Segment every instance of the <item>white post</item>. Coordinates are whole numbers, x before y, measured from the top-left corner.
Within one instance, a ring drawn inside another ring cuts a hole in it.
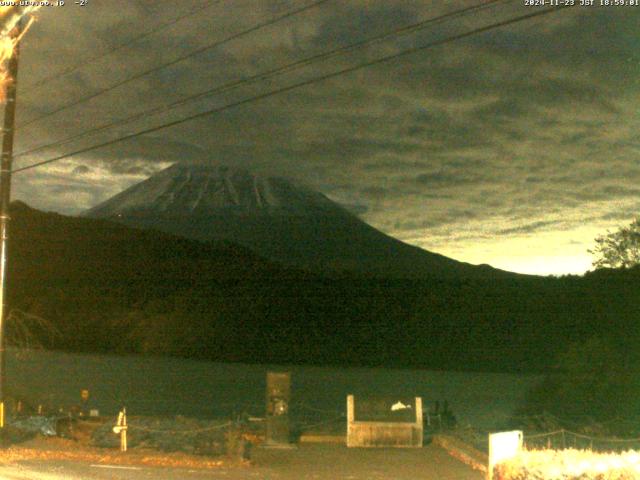
[[[347,447],[353,446],[351,441],[353,434],[352,432],[355,413],[354,410],[354,395],[348,395],[347,398]]]
[[[113,427],[113,432],[120,435],[120,449],[123,453],[127,451],[127,429],[126,412],[126,408],[122,407],[124,408],[119,412],[116,426]]]
[[[424,427],[423,422],[423,418],[422,397],[415,397],[416,418],[416,422],[415,427],[419,434],[419,446],[422,447],[423,445]]]
[[[127,449],[127,427],[126,412],[126,408],[123,408],[123,421],[121,433],[121,451],[126,453]]]

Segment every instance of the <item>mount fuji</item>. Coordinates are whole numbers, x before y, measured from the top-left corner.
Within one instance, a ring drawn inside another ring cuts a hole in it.
[[[256,176],[244,170],[222,166],[177,163],[84,212],[83,216],[108,219],[138,228],[153,229],[201,241],[222,240],[240,244],[267,258],[289,265],[324,273],[337,272],[396,278],[440,278],[489,277],[512,275],[485,265],[476,266],[454,260],[404,243],[373,228],[322,194],[281,178]]]

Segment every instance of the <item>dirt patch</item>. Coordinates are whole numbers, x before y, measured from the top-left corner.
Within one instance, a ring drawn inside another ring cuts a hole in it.
[[[65,461],[98,464],[124,465],[133,466],[139,465],[161,467],[202,468],[212,468],[242,463],[235,460],[227,459],[214,459],[190,455],[178,452],[168,453],[161,453],[142,449],[134,451],[122,452],[88,446],[74,440],[55,438],[37,437],[22,444],[11,446],[0,451],[0,464],[13,464],[23,461]]]

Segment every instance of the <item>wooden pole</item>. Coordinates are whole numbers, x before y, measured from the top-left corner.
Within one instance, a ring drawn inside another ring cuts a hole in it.
[[[19,44],[16,43],[13,54],[10,58],[8,64],[8,74],[9,82],[7,87],[4,117],[2,151],[0,161],[0,429],[5,427],[5,411],[4,407],[6,390],[5,346],[6,315],[6,279],[7,247],[11,182],[11,178],[15,124],[16,100],[19,51]],[[18,39],[22,29],[21,20],[11,34],[12,39]]]

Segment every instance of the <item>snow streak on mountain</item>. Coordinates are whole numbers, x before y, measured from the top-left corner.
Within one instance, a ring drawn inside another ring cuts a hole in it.
[[[403,243],[386,235],[363,222],[322,194],[280,178],[260,177],[243,170],[222,166],[175,164],[86,212],[85,216],[110,219],[140,228],[151,228],[199,240],[227,240],[241,244],[268,258],[287,264],[322,272],[350,271],[380,276],[403,277],[431,277],[490,276],[502,273],[489,267],[475,267]]]
[[[252,175],[244,170],[220,166],[213,167],[198,165],[175,164],[145,181],[138,184],[89,211],[89,216],[107,216],[142,210],[151,210],[168,215],[193,215],[217,213],[293,215],[309,216],[319,212],[336,213],[341,209],[322,194],[294,185],[282,178],[268,178]]]

